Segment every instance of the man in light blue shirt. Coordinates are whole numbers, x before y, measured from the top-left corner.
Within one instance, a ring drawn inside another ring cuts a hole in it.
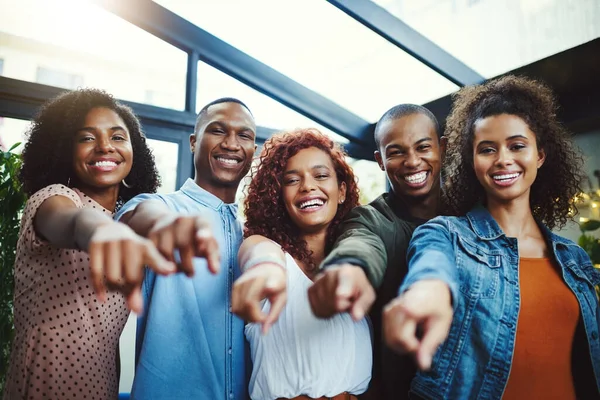
[[[138,320],[136,343],[136,370],[132,391],[132,399],[246,399],[247,388],[243,333],[244,323],[230,312],[231,287],[239,274],[236,258],[242,239],[242,226],[238,219],[235,195],[241,180],[247,174],[256,148],[255,137],[256,128],[253,116],[245,105],[237,99],[226,98],[213,101],[203,108],[199,114],[194,132],[190,137],[190,147],[194,154],[195,180],[188,179],[179,191],[167,195],[153,194],[140,195],[129,201],[118,213],[117,218],[130,225],[136,232],[152,239],[163,255],[177,262],[190,278],[182,274],[159,276],[146,268],[142,286],[144,311]],[[218,246],[220,257],[199,258],[194,255],[207,254],[206,246]],[[202,239],[209,237],[214,243]],[[210,222],[210,232],[205,222]],[[193,216],[201,215],[202,219]]]

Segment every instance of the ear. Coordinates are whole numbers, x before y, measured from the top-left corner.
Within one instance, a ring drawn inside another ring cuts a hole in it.
[[[447,144],[448,140],[446,136],[441,136],[439,139],[440,153],[441,157],[441,161],[444,162],[446,154]]]
[[[342,202],[346,200],[346,194],[347,190],[346,183],[342,181],[339,187],[339,198]]]
[[[377,149],[374,153],[375,160],[376,160],[379,166],[382,171],[385,171],[385,169],[381,155],[379,151]]]
[[[539,169],[544,164],[546,156],[545,151],[542,149],[541,149],[537,151],[539,152],[538,153],[537,168]]]
[[[192,135],[191,133],[189,138],[190,144],[190,149],[193,154],[194,152],[196,141],[196,135],[194,132]]]

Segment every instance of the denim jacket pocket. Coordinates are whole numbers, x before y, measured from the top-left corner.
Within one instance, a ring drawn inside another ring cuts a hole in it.
[[[501,262],[502,258],[500,251],[489,250],[481,246],[476,245],[464,237],[457,236],[457,266],[459,271],[460,287],[461,292],[466,296],[473,298],[493,298],[497,295],[499,286]]]

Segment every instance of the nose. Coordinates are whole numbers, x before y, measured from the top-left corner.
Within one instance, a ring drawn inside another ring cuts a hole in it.
[[[98,137],[96,141],[96,151],[103,153],[113,152],[114,148],[110,139],[111,138],[105,137]]]
[[[408,152],[404,163],[406,167],[410,168],[414,168],[418,167],[421,161],[420,157],[415,153],[415,152],[412,151]]]
[[[510,165],[512,165],[514,160],[511,153],[508,149],[504,148],[500,148],[497,153],[496,164],[496,165],[500,167],[504,167]]]
[[[236,134],[232,134],[226,135],[221,143],[221,147],[228,150],[233,151],[238,151],[241,147]]]
[[[303,192],[309,192],[315,190],[316,190],[315,180],[311,177],[307,177],[301,180],[300,191]]]

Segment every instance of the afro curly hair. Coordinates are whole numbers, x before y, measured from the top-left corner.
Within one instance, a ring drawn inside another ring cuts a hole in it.
[[[445,198],[450,214],[464,215],[478,203],[485,203],[485,193],[474,172],[473,159],[474,124],[481,119],[502,114],[509,114],[521,118],[535,134],[538,148],[544,150],[546,158],[531,188],[530,203],[533,216],[551,229],[563,227],[570,218],[573,208],[572,199],[580,190],[583,179],[581,154],[574,145],[570,133],[557,120],[557,106],[552,91],[544,84],[532,79],[509,75],[478,85],[464,87],[454,95],[453,107],[446,124],[446,135],[448,139],[445,170]]]
[[[252,178],[247,187],[247,195],[244,201],[245,217],[246,215],[245,237],[257,234],[264,236],[278,243],[282,248],[296,259],[306,264],[310,271],[317,267],[306,242],[300,237],[300,232],[287,213],[282,196],[282,180],[288,160],[301,150],[313,147],[320,149],[330,156],[334,166],[339,184],[344,182],[346,186],[346,197],[344,202],[339,206],[336,214],[328,229],[326,243],[326,251],[331,248],[337,236],[337,228],[350,210],[359,204],[359,189],[352,169],[345,160],[345,154],[341,147],[316,129],[301,129],[293,131],[274,135],[265,142],[259,160],[259,164],[252,169]]]
[[[112,110],[123,120],[130,134],[134,158],[132,168],[126,180],[131,187],[120,185],[119,195],[124,202],[141,193],[154,193],[160,184],[160,180],[152,153],[148,146],[139,121],[130,108],[114,99],[111,95],[102,90],[85,88],[63,93],[45,103],[40,109],[27,133],[28,137],[22,155],[23,164],[20,173],[20,179],[26,193],[30,195],[49,185],[59,183],[68,185],[70,178],[75,176],[72,160],[73,154],[73,137],[84,122],[87,114],[91,109],[100,107]]]

